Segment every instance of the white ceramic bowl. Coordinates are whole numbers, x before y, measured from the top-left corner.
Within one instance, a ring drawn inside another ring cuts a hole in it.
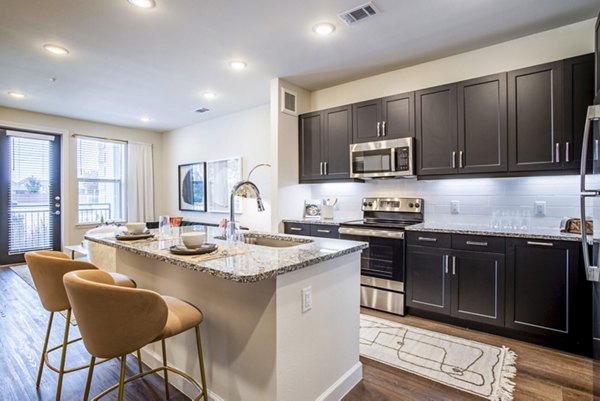
[[[194,249],[200,247],[205,241],[206,237],[205,233],[201,232],[187,232],[181,234],[182,241],[186,248]]]
[[[146,228],[146,223],[142,222],[128,222],[127,224],[126,222],[127,231],[130,233],[135,234],[139,234],[143,233]]]

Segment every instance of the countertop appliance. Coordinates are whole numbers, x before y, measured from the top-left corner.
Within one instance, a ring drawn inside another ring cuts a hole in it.
[[[353,178],[380,178],[411,177],[415,177],[414,148],[414,138],[410,137],[354,144],[350,145],[350,176]]]
[[[368,242],[370,247],[362,251],[361,258],[361,305],[370,308],[384,311],[404,316],[405,309],[404,278],[405,274],[404,263],[404,230],[407,226],[423,222],[423,199],[415,198],[364,198],[362,202],[363,219],[341,223],[339,228],[340,238]]]

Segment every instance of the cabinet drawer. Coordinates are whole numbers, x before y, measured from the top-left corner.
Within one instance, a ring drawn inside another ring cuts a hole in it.
[[[467,250],[498,253],[505,253],[505,239],[497,237],[478,236],[470,235],[464,235],[452,234],[452,248],[459,250]]]
[[[425,246],[441,248],[450,248],[451,244],[451,235],[443,233],[423,232],[407,232],[407,244],[412,245]]]
[[[310,236],[311,234],[311,224],[293,223],[285,222],[284,225],[284,231],[286,234],[303,235]]]
[[[331,238],[339,238],[339,227],[334,225],[314,224],[309,225],[311,230],[310,234],[311,236]]]

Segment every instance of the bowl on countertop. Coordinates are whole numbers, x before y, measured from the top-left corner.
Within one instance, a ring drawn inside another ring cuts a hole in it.
[[[146,229],[146,223],[144,222],[129,222],[125,224],[127,228],[127,232],[131,234],[143,234]]]
[[[186,232],[181,234],[181,239],[186,248],[193,249],[199,248],[203,245],[206,240],[206,234],[203,232]]]

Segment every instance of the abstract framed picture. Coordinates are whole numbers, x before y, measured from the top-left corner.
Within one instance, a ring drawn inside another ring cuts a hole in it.
[[[179,210],[186,211],[191,211],[206,212],[206,164],[203,162],[198,162],[183,165],[179,165]]]
[[[230,159],[207,161],[207,211],[217,213],[225,213],[229,212],[229,202],[231,190],[235,184],[241,180],[242,174],[242,158],[232,158]],[[239,198],[235,198],[235,213],[241,213],[241,203]]]

